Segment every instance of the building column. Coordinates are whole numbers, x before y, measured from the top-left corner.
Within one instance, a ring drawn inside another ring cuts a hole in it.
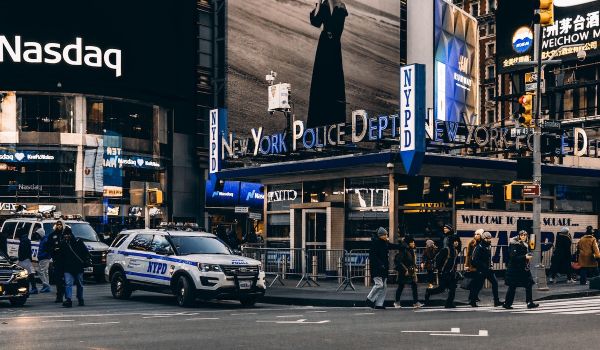
[[[398,232],[398,196],[397,185],[395,177],[395,166],[392,162],[387,164],[388,172],[389,193],[388,204],[388,218],[389,236],[390,242],[395,243]]]

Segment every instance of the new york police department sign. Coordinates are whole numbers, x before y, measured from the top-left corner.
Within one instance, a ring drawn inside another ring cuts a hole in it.
[[[420,170],[425,152],[425,89],[425,66],[421,64],[412,65],[401,67],[400,72],[400,123],[401,121],[400,153],[405,172],[409,175],[416,175]]]

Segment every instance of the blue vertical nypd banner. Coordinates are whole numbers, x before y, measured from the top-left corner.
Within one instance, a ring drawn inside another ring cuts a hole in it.
[[[426,146],[425,133],[426,111],[425,88],[426,83],[425,78],[425,65],[421,64],[414,64],[401,67],[400,72],[400,121],[401,125],[400,150],[400,154],[405,172],[409,175],[417,175],[420,170],[425,153]]]

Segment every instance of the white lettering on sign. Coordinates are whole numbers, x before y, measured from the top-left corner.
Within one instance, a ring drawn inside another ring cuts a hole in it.
[[[0,203],[0,210],[5,211],[15,211],[16,209],[16,203]]]
[[[5,54],[15,63],[25,62],[28,63],[36,63],[57,64],[63,62],[70,65],[79,66],[83,65],[96,68],[100,68],[104,66],[114,71],[116,77],[122,76],[121,57],[121,50],[115,49],[108,49],[103,53],[100,48],[95,46],[83,45],[83,39],[78,37],[75,39],[75,43],[68,44],[63,49],[60,43],[50,43],[42,44],[37,42],[23,41],[21,36],[17,35],[11,43],[5,35],[0,35],[0,62],[4,62]]]
[[[350,194],[352,198],[358,201],[359,206],[354,208],[358,208],[359,210],[378,211],[387,211],[389,206],[389,199],[390,193],[389,189],[365,188],[350,188],[346,189],[346,193]]]
[[[293,201],[297,199],[298,198],[298,194],[296,190],[279,190],[275,191],[269,191],[267,195],[268,199],[268,203],[279,202],[289,201]]]
[[[210,118],[209,153],[209,173],[216,173],[220,171],[219,164],[220,164],[219,145],[219,109],[214,109],[210,111]]]
[[[414,90],[415,86],[415,73],[416,71],[415,66],[406,66],[401,68],[400,72],[401,86],[401,104],[400,109],[401,131],[401,136],[400,151],[415,151],[415,95]]]

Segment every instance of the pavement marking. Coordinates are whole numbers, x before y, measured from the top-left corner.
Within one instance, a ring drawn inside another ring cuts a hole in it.
[[[353,315],[358,316],[368,315],[372,315],[376,314],[372,312],[370,313],[356,313]]]
[[[460,328],[451,328],[450,331],[400,331],[403,333],[437,333],[435,334],[442,333],[460,333]]]
[[[40,321],[43,323],[60,322],[74,322],[74,320],[70,320],[64,319],[66,320],[50,320]]]
[[[257,313],[250,312],[248,313],[235,313],[229,315],[231,316],[239,316],[252,315],[256,315]]]
[[[275,316],[278,318],[284,318],[297,317],[301,317],[304,315],[299,314],[301,315],[287,315]]]
[[[190,321],[205,320],[218,320],[221,318],[212,318],[206,317],[204,318],[192,318],[186,319],[186,321]]]
[[[114,324],[118,324],[121,322],[115,321],[109,321],[107,322],[97,322],[83,323],[79,324],[80,326],[89,325],[103,325]]]
[[[292,321],[266,321],[258,320],[255,322],[262,323],[267,323],[286,324],[322,324],[331,322],[330,320],[314,321],[308,321],[305,319],[298,319],[300,320]]]
[[[446,336],[465,337],[488,337],[489,335],[488,331],[486,330],[479,330],[478,334],[474,335],[470,334],[464,334],[444,333],[431,333],[430,336]]]
[[[148,316],[142,317],[142,319],[146,319],[161,318],[169,318],[175,316],[173,315],[157,315],[155,316]]]
[[[309,311],[306,313],[327,313],[327,311]]]

